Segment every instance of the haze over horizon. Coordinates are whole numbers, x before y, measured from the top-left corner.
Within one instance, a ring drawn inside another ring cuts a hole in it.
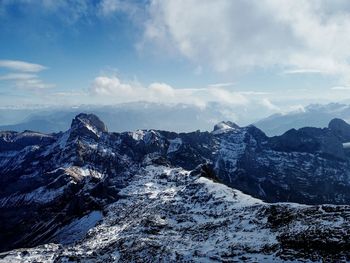
[[[350,3],[346,1],[276,1],[272,0],[254,1],[181,1],[135,0],[131,1],[113,0],[82,0],[71,2],[64,0],[2,0],[0,4],[0,105],[13,107],[27,105],[71,106],[84,104],[105,105],[140,101],[169,104],[182,103],[204,107],[212,101],[236,112],[248,112],[251,120],[255,111],[262,116],[299,109],[311,103],[325,103],[350,100],[350,69],[348,48],[350,44]]]

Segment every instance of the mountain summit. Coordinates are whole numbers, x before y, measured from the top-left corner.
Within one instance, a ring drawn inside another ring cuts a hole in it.
[[[81,113],[74,118],[71,125],[71,129],[80,129],[84,127],[95,132],[106,132],[108,131],[106,126],[97,116],[93,114],[89,114]]]
[[[71,130],[71,136],[91,136],[96,139],[97,138],[103,133],[109,132],[108,131],[106,126],[96,115],[92,114],[89,114],[81,113],[74,118],[72,122],[70,132]]]

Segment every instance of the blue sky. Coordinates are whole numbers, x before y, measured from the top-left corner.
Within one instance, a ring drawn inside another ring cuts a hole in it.
[[[346,0],[324,1],[282,0],[240,1],[154,0],[134,1],[112,0],[1,0],[0,5],[0,103],[4,106],[43,104],[63,105],[88,104],[111,104],[141,100],[164,103],[187,103],[205,107],[206,103],[213,101],[240,108],[258,107],[269,113],[299,109],[309,103],[323,103],[349,99],[350,91],[350,4]]]

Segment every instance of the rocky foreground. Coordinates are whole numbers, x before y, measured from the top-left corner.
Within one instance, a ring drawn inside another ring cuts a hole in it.
[[[329,205],[311,206],[287,203],[268,204],[207,178],[204,170],[200,169],[190,173],[182,169],[150,164],[146,162],[133,178],[128,186],[119,192],[120,199],[106,207],[103,212],[103,218],[95,211],[74,221],[58,233],[63,239],[63,244],[51,243],[29,249],[20,249],[0,254],[1,262],[158,262],[249,262],[316,261],[337,262],[350,260],[349,246],[350,230],[349,224],[350,214],[350,207]],[[64,246],[64,241],[73,237],[83,230],[87,230],[86,235],[83,239]],[[99,219],[96,226],[88,230],[91,220]]]

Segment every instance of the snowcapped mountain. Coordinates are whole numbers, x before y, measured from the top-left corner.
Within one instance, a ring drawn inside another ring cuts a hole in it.
[[[0,132],[0,186],[7,186],[0,189],[0,250],[0,262],[67,262],[71,261],[122,262],[213,262],[218,261],[275,262],[299,260],[337,261],[350,259],[350,231],[349,227],[350,207],[349,153],[346,144],[349,140],[350,125],[341,120],[334,119],[327,128],[302,128],[277,137],[268,137],[255,126],[241,127],[231,122],[222,122],[215,126],[213,132],[201,132],[179,133],[155,130],[138,130],[134,132],[109,133],[105,124],[96,116],[91,114],[79,114],[73,120],[70,129],[65,132],[47,135],[33,132]],[[285,201],[305,204],[281,203],[266,203]]]
[[[331,119],[336,118],[340,118],[347,121],[350,121],[350,105],[346,104],[336,103],[325,104],[327,105],[317,104],[312,104],[308,106],[301,110],[295,111],[285,114],[280,113],[272,115],[254,123],[255,126],[263,130],[267,135],[271,136],[280,135],[289,130],[293,128],[312,127],[317,127],[321,128],[326,127]]]

